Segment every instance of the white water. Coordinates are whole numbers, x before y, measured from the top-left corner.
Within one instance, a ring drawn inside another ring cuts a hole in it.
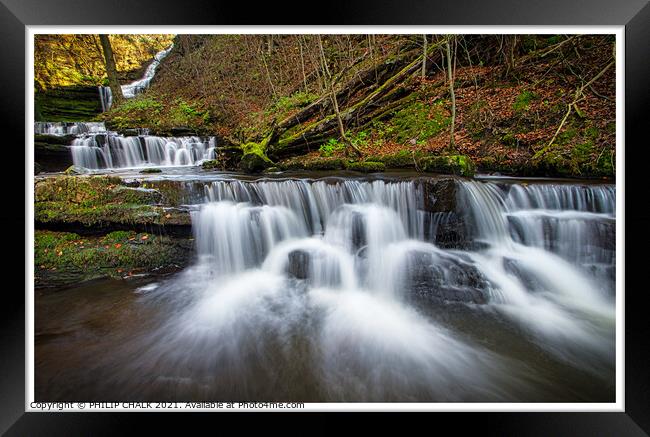
[[[142,78],[133,82],[121,86],[123,96],[128,99],[132,98],[141,93],[149,86],[161,61],[171,52],[173,45],[166,49],[162,50],[156,54],[152,62],[148,65]],[[103,111],[107,111],[112,105],[113,98],[111,89],[107,86],[100,86],[99,89],[100,97]]]
[[[34,130],[35,134],[64,135],[74,135],[98,133],[107,131],[103,123],[99,122],[34,122]]]
[[[135,346],[139,352],[128,366],[132,375],[158,374],[156,386],[171,388],[191,384],[226,397],[284,398],[314,396],[320,400],[353,401],[429,400],[440,401],[496,401],[529,399],[534,386],[544,385],[545,375],[537,373],[525,359],[508,356],[495,344],[485,344],[458,326],[445,324],[443,315],[460,305],[467,316],[508,321],[513,338],[531,345],[533,352],[608,383],[613,370],[614,342],[613,282],[594,280],[606,276],[615,259],[605,240],[613,238],[607,227],[591,229],[590,222],[614,221],[615,190],[611,186],[513,185],[509,191],[492,183],[460,182],[460,201],[465,202],[468,222],[475,239],[485,245],[480,251],[441,249],[425,238],[424,219],[428,213],[420,210],[422,191],[417,182],[292,180],[247,182],[217,181],[206,188],[206,203],[192,214],[198,259],[194,266],[146,294],[144,300],[167,305],[172,309],[164,324]],[[551,223],[541,227],[538,215],[554,218]]]
[[[215,159],[215,137],[203,138],[193,136],[181,137],[164,137],[144,135],[127,137],[109,132],[104,134],[92,135],[82,135],[75,139],[70,147],[74,165],[90,169],[117,168],[127,168],[153,166],[188,166],[195,165],[206,159]]]

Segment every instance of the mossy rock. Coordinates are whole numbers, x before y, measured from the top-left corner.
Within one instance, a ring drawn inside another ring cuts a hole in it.
[[[468,177],[472,177],[475,173],[475,165],[469,157],[465,155],[443,155],[441,156],[428,156],[420,159],[418,163],[419,168],[424,172],[428,172],[446,174],[450,174]]]
[[[340,158],[319,158],[304,163],[304,170],[342,170],[347,168],[347,164],[345,160]]]
[[[239,164],[239,168],[243,171],[251,174],[260,173],[275,164],[266,155],[266,149],[265,144],[250,142],[241,146],[241,148],[244,153]]]
[[[209,161],[204,161],[201,165],[202,169],[206,170],[210,170],[218,168],[220,168],[219,162],[216,160],[207,160]]]
[[[65,176],[36,181],[35,190],[35,221],[40,224],[92,227],[98,226],[105,228],[128,225],[136,225],[143,227],[152,225],[161,226],[173,225],[174,226],[189,227],[191,223],[189,211],[172,208],[166,208],[159,205],[163,197],[160,191],[142,187],[136,188],[123,185],[120,178],[103,176],[85,177],[71,177]]]
[[[368,158],[368,160],[375,162],[382,162],[388,168],[413,168],[418,159],[424,156],[423,152],[417,151],[413,152],[409,150],[401,150],[395,153]]]
[[[81,175],[87,173],[86,169],[82,167],[74,165],[70,165],[64,172],[66,175],[70,176],[77,175]]]
[[[58,145],[63,146],[71,144],[76,137],[75,135],[61,135],[39,134],[34,134],[34,143],[42,143],[54,145]]]
[[[81,281],[105,277],[121,278],[139,274],[171,271],[178,270],[189,263],[193,242],[187,238],[176,238],[131,230],[123,231],[115,231],[104,235],[84,236],[74,233],[36,230],[34,236],[35,285],[61,285],[77,283]]]
[[[265,173],[277,173],[282,171],[280,167],[274,166],[272,167],[270,167],[265,170]]]
[[[269,167],[273,165],[272,161],[263,155],[256,153],[245,153],[242,157],[239,164],[239,168],[246,173],[253,174],[260,173]]]
[[[162,170],[158,168],[147,168],[140,171],[141,174],[149,174],[162,173]]]
[[[363,161],[361,162],[353,162],[348,164],[347,167],[348,170],[357,171],[366,173],[381,172],[385,171],[386,167],[383,163],[379,162],[367,161]]]

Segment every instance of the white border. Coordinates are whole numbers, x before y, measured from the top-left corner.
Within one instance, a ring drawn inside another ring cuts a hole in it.
[[[553,34],[559,33],[574,34],[616,34],[616,336],[616,401],[612,403],[305,403],[304,407],[293,411],[387,411],[498,412],[533,411],[546,412],[624,412],[624,247],[624,132],[624,55],[625,51],[624,26],[356,26],[352,27],[344,26],[85,26],[26,26],[26,148],[26,182],[28,196],[26,230],[27,245],[26,260],[26,323],[25,327],[26,363],[25,412],[44,411],[30,406],[34,399],[34,256],[34,150],[32,146],[34,139],[34,35],[71,33],[86,34],[106,33],[113,34],[336,34]],[[89,403],[74,403],[72,408],[58,408],[56,402],[49,411],[182,411],[207,411],[260,410],[247,408],[221,409],[187,408],[185,402],[178,402],[179,408],[143,408],[123,406],[115,408],[91,408]],[[291,411],[285,408],[265,408],[264,411]]]

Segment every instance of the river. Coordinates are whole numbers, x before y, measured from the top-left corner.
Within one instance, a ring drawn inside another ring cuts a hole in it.
[[[338,401],[499,402],[614,402],[615,381],[615,186],[577,181],[523,180],[500,178],[456,179],[453,199],[427,191],[427,177],[404,175],[362,177],[346,174],[324,177],[290,174],[256,178],[215,172],[204,178],[186,167],[169,167],[162,175],[146,176],[124,170],[123,177],[187,179],[195,249],[193,264],[182,272],[162,277],[147,276],[124,280],[99,280],[57,290],[37,289],[35,303],[35,400],[62,401]],[[454,212],[438,212],[435,205],[452,201]],[[463,238],[446,238],[454,231]]]

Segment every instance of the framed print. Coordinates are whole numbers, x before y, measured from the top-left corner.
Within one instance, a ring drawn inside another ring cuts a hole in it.
[[[647,65],[650,7],[642,1],[622,5],[552,1],[524,8],[514,2],[379,5],[357,2],[323,10],[319,24],[242,24],[269,21],[267,10],[212,3],[149,5],[43,3],[2,0],[3,111],[7,181],[5,197],[6,260],[18,265],[23,246],[24,275],[9,267],[5,275],[24,287],[7,286],[3,335],[1,429],[11,435],[109,432],[143,416],[168,421],[166,413],[189,412],[202,421],[211,413],[290,412],[421,412],[466,431],[489,430],[501,435],[647,435],[650,422],[644,259],[647,236],[643,176],[647,154],[642,134],[648,98]]]

